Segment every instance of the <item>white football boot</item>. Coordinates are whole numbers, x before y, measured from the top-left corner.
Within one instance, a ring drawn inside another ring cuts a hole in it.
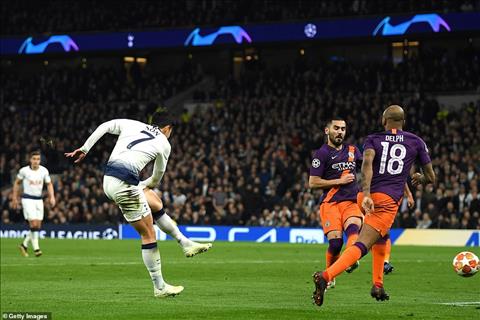
[[[182,286],[173,286],[166,283],[165,284],[164,288],[160,290],[155,288],[154,289],[154,296],[157,298],[162,298],[171,296],[175,296],[181,293],[184,289],[184,287]]]
[[[198,254],[208,251],[212,246],[212,244],[210,243],[200,243],[192,242],[192,244],[184,247],[183,248],[184,253],[186,257],[192,257]]]

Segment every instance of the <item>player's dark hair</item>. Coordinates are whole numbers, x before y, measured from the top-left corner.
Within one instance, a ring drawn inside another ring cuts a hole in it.
[[[41,154],[41,152],[37,150],[33,150],[35,151],[31,151],[30,154],[30,158],[37,155],[40,156]]]
[[[158,108],[149,118],[149,119],[148,123],[156,126],[160,128],[163,128],[170,125],[170,126],[174,126],[178,124],[178,120],[177,116],[170,111],[164,108]]]
[[[334,121],[343,121],[347,122],[346,121],[343,117],[339,116],[332,116],[332,118],[331,116],[327,122],[326,121],[325,127],[329,127],[332,123]]]

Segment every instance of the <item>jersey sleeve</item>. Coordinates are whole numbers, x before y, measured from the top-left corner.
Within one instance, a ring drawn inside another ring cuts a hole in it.
[[[111,120],[101,124],[89,137],[84,144],[80,149],[83,153],[88,153],[90,150],[101,137],[107,133],[118,135],[123,131],[121,130],[125,128],[129,125],[134,121],[126,119],[114,119],[116,120]]]
[[[418,138],[418,156],[420,163],[422,166],[427,164],[431,162],[431,158],[430,157],[428,148],[425,142],[420,138]]]
[[[21,168],[18,173],[17,175],[17,179],[22,180],[25,178],[25,169],[23,168]]]
[[[44,182],[48,184],[49,183],[51,182],[51,179],[48,169],[45,168],[44,171],[45,171],[44,176]]]
[[[361,165],[361,164],[363,161],[363,155],[360,151],[358,147],[355,146],[355,161],[357,165]]]
[[[375,150],[373,139],[373,137],[371,136],[367,136],[367,137],[364,142],[364,146],[363,147],[364,151],[368,149],[373,149]],[[362,158],[363,160],[363,157]]]
[[[171,150],[171,146],[167,143],[162,149],[157,156],[155,160],[152,176],[145,180],[140,182],[139,186],[143,186],[153,188],[158,185],[162,178],[166,170],[168,159],[170,155]]]
[[[316,150],[313,156],[313,157],[310,169],[310,176],[315,176],[322,177],[324,173],[326,162],[326,158],[327,160],[325,153],[320,150]]]

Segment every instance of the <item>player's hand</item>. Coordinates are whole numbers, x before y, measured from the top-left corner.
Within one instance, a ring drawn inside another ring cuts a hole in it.
[[[413,208],[415,203],[414,204],[414,199],[412,195],[410,193],[407,197],[407,204],[408,208],[411,208],[409,209]]]
[[[370,196],[364,196],[363,200],[362,201],[362,207],[364,210],[366,214],[370,213],[374,211],[374,205],[373,201]]]
[[[86,155],[82,150],[78,149],[77,149],[72,152],[63,154],[68,158],[76,158],[76,161],[75,159],[74,163],[78,163],[83,160],[83,159]]]
[[[15,197],[16,198],[12,198],[12,209],[16,210],[19,206],[19,203],[17,198]]]
[[[344,184],[348,184],[354,181],[355,179],[355,175],[351,173],[344,175],[339,178],[339,184],[344,185]]]
[[[55,197],[49,197],[49,201],[50,205],[52,208],[56,205],[56,201]]]
[[[411,177],[412,181],[412,185],[416,187],[417,186],[423,183],[423,179],[424,179],[423,175],[419,173],[414,173]]]

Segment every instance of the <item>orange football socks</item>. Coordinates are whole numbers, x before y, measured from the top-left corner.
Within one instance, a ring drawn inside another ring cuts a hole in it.
[[[346,249],[343,253],[334,264],[327,268],[323,273],[323,278],[328,282],[344,271],[353,264],[366,254],[368,253],[368,250],[364,244],[357,241],[355,244]]]

